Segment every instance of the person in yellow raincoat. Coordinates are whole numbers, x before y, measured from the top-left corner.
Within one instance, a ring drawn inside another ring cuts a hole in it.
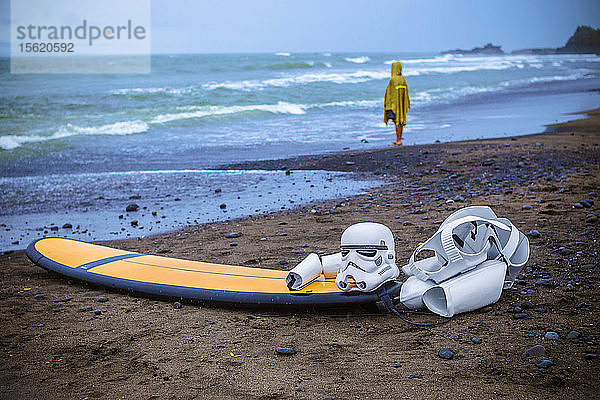
[[[383,121],[387,124],[389,120],[394,121],[396,129],[396,140],[390,144],[392,145],[402,146],[402,140],[403,126],[406,125],[406,115],[410,107],[410,102],[407,83],[402,73],[402,64],[399,62],[393,62],[391,66],[391,77],[385,91],[384,100],[384,117]]]

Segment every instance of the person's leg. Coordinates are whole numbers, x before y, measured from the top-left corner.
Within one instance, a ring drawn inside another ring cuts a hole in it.
[[[397,126],[396,124],[396,141],[392,143],[396,145],[401,147],[402,143],[403,126],[402,124],[398,124]]]

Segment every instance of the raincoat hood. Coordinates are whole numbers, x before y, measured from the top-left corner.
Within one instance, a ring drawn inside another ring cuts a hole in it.
[[[384,123],[388,124],[388,118],[386,110],[392,110],[396,116],[395,125],[406,125],[406,115],[410,106],[410,102],[407,84],[405,79],[402,75],[402,64],[399,62],[393,62],[391,66],[391,77],[386,88],[384,96]]]

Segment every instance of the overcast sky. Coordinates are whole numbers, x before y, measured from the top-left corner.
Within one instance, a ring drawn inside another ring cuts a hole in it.
[[[152,48],[154,53],[272,52],[279,51],[301,52],[320,51],[411,51],[422,52],[479,46],[489,42],[500,45],[506,50],[530,47],[561,47],[579,25],[600,26],[600,0],[396,0],[392,1],[324,0],[167,0],[152,0]],[[4,51],[9,33],[9,0],[0,0],[1,29]]]

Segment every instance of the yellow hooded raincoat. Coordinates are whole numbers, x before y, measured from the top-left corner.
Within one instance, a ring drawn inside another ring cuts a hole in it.
[[[402,64],[399,62],[394,62],[391,66],[391,77],[385,91],[384,100],[384,123],[388,124],[388,118],[386,110],[392,110],[396,116],[395,125],[406,125],[406,116],[407,112],[410,107],[410,102],[407,84],[405,79],[402,75]]]

